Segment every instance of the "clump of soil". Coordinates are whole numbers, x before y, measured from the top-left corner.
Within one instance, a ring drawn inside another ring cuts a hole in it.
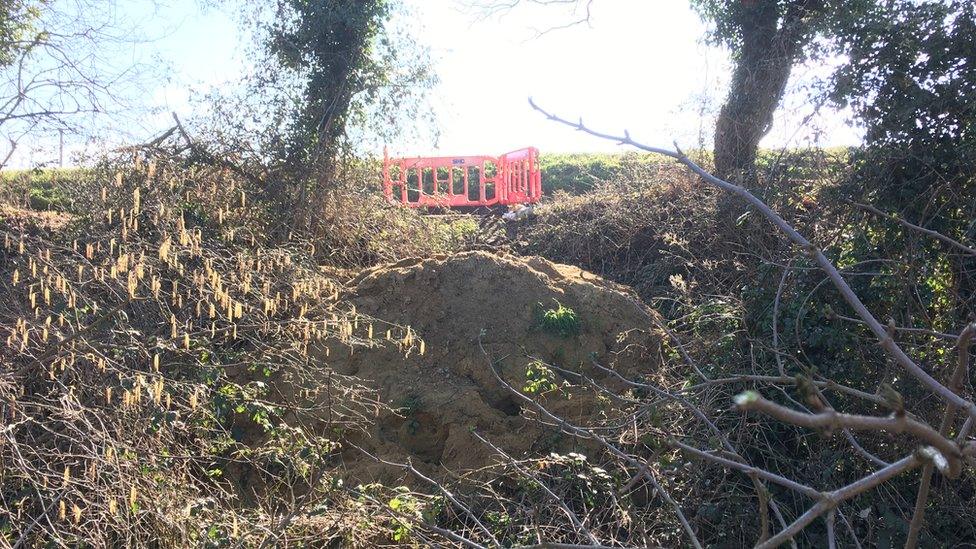
[[[361,313],[411,327],[425,343],[425,354],[414,351],[405,356],[392,346],[354,351],[334,349],[327,361],[338,372],[360,378],[365,385],[375,388],[382,400],[399,412],[380,414],[370,432],[348,441],[390,461],[412,461],[418,469],[464,471],[493,463],[492,451],[471,433],[475,431],[516,458],[579,449],[579,441],[533,420],[537,412],[499,383],[492,371],[491,362],[512,386],[523,391],[536,377],[526,378],[527,367],[536,359],[603,380],[607,385],[623,391],[622,383],[592,365],[594,360],[628,378],[654,372],[660,362],[661,337],[652,324],[654,312],[642,305],[628,290],[575,267],[555,264],[538,257],[523,258],[477,251],[423,260],[407,260],[365,271],[352,281],[351,301]],[[593,424],[612,403],[580,385],[581,379],[555,372],[551,381],[530,394],[554,413],[576,422]],[[403,471],[379,464],[349,445],[342,456],[348,476],[360,482],[387,481]],[[566,336],[543,329],[540,319],[546,311],[561,306],[572,310],[578,318],[578,334]]]

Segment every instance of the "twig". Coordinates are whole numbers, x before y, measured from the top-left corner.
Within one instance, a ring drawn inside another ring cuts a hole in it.
[[[835,511],[831,509],[827,514],[826,520],[828,545],[828,549],[836,549],[836,535],[834,526],[835,524]]]
[[[317,485],[327,469],[320,463],[309,483],[309,490],[301,496],[299,500],[295,503],[289,511],[267,534],[257,549],[265,549],[273,544],[277,544],[281,536],[287,529],[296,516],[307,504]]]
[[[755,475],[772,482],[791,489],[815,499],[819,499],[823,497],[823,493],[811,487],[786,478],[782,476],[772,472],[705,452],[676,440],[671,440],[670,443],[674,446],[683,450],[692,455],[733,469],[737,469],[749,475]]]
[[[558,424],[566,431],[582,438],[594,440],[598,442],[612,454],[636,468],[643,477],[647,479],[663,498],[673,509],[693,546],[697,549],[701,549],[702,546],[695,533],[680,507],[650,471],[649,467],[644,463],[628,455],[610,443],[604,438],[589,430],[573,425],[553,414],[543,406],[513,387],[503,379],[495,367],[495,363],[484,347],[482,339],[483,333],[478,336],[479,347],[486,359],[491,371],[498,382],[517,398],[533,406],[542,414]]]
[[[780,302],[786,279],[790,271],[790,266],[784,268],[782,273],[774,300],[773,307],[771,329],[772,327],[772,342],[775,358],[780,375],[785,377],[786,373],[782,358],[779,353],[779,332],[778,328],[779,308]]]
[[[840,503],[874,487],[900,474],[918,466],[921,462],[921,458],[912,454],[870,475],[837,490],[827,493],[825,498],[816,504],[794,521],[791,525],[762,544],[758,545],[756,549],[770,549],[778,546],[793,537],[814,520],[825,512],[835,508]]]
[[[749,374],[741,374],[723,378],[716,378],[684,389],[684,391],[690,392],[706,386],[734,383],[767,383],[773,385],[795,385],[797,381],[796,377],[782,376],[768,376]],[[836,391],[884,406],[885,402],[882,397],[876,394],[866,392],[840,384],[832,380],[811,380],[812,384],[818,388]]]
[[[923,233],[964,252],[972,255],[976,255],[976,249],[961,243],[936,231],[913,224],[901,218],[884,212],[870,205],[850,201],[846,201],[850,204],[856,207],[895,222],[907,228]]]
[[[404,464],[383,459],[354,444],[350,443],[350,445],[379,463],[381,463],[399,468],[408,471],[417,477],[436,488],[453,504],[464,512],[478,527],[496,547],[502,546],[491,532],[477,517],[468,507],[464,505],[445,487],[440,483],[424,475],[409,463]]]
[[[519,473],[533,480],[552,500],[564,513],[576,529],[584,535],[592,546],[599,545],[599,542],[587,528],[583,524],[576,514],[568,507],[562,499],[558,496],[543,482],[529,471],[523,468],[503,450],[490,442],[475,431],[472,434],[506,460]]]
[[[925,465],[921,473],[921,478],[913,514],[905,546],[908,549],[912,549],[917,546],[919,536],[924,519],[925,507],[928,499],[934,465],[930,462]],[[960,334],[957,343],[957,363],[949,382],[949,387],[954,391],[959,392],[968,373],[969,365],[969,349],[976,334],[976,323],[967,325]],[[940,435],[947,435],[956,416],[957,408],[952,404],[948,404],[944,413],[939,430]]]
[[[949,440],[931,427],[904,415],[895,415],[888,417],[881,417],[846,414],[828,408],[822,412],[810,414],[796,411],[777,404],[753,392],[740,395],[744,398],[737,398],[736,406],[742,410],[756,410],[785,423],[816,429],[840,429],[845,427],[855,430],[880,431],[895,433],[908,433],[936,448],[948,462],[945,473],[948,478],[956,478],[961,470],[962,451],[953,441]]]
[[[895,332],[912,333],[932,336],[932,337],[954,341],[958,339],[959,335],[944,333],[924,328],[920,328],[901,326],[889,326],[889,329]],[[829,318],[860,324],[867,324],[862,320],[842,315],[833,312]]]
[[[65,495],[65,491],[60,491],[58,495],[51,500],[49,506],[45,504],[43,499],[41,499],[42,511],[22,532],[19,538],[13,545],[11,549],[18,549],[24,546],[33,530],[41,521],[42,519],[46,519],[51,509],[58,504]],[[40,497],[39,491],[38,496]]]
[[[173,111],[172,116],[176,124],[177,129],[189,147],[200,155],[211,164],[227,168],[239,175],[246,178],[252,183],[259,186],[263,186],[264,182],[258,177],[254,175],[237,164],[225,158],[216,156],[192,139],[175,112]]]

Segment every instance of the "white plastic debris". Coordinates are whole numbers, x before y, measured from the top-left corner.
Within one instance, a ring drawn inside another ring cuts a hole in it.
[[[522,205],[502,215],[502,219],[509,222],[515,222],[530,218],[533,214],[534,210],[534,205]]]

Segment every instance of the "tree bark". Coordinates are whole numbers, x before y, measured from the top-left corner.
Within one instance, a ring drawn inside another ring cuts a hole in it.
[[[783,97],[793,64],[797,62],[809,37],[808,20],[817,14],[820,2],[800,1],[780,9],[776,0],[759,0],[743,4],[736,21],[741,32],[741,49],[738,53],[729,93],[717,120],[714,140],[715,172],[718,177],[733,180],[747,185],[756,182],[756,158],[759,142],[771,129],[774,114]]]

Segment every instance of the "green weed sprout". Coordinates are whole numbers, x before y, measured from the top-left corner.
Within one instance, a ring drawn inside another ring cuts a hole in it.
[[[531,362],[526,366],[525,375],[525,384],[523,387],[523,392],[529,394],[538,394],[548,392],[557,389],[555,374],[541,361],[536,360]]]
[[[540,326],[543,331],[560,337],[567,338],[575,336],[579,334],[581,330],[581,321],[578,314],[573,310],[556,301],[557,307],[548,309],[543,312],[540,321]]]

